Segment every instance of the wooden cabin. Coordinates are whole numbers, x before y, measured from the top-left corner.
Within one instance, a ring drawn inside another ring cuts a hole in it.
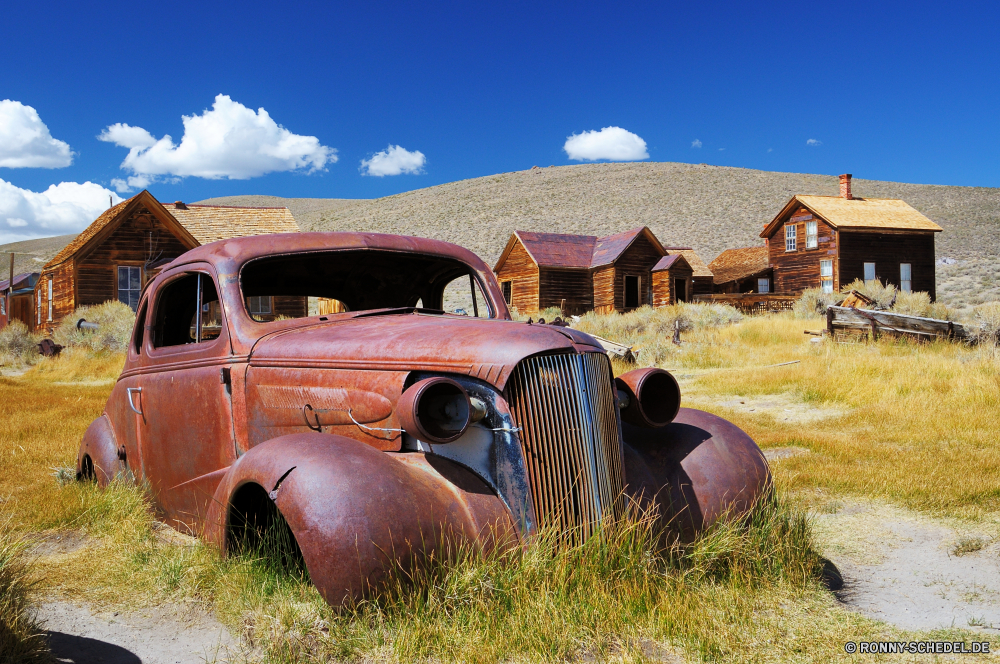
[[[682,302],[690,302],[693,294],[693,269],[681,253],[674,253],[660,258],[651,271],[653,298],[652,307],[658,307],[672,305]]]
[[[143,287],[163,266],[190,249],[203,244],[229,238],[267,233],[298,232],[298,228],[288,208],[233,207],[175,203],[164,206],[145,190],[131,198],[111,207],[67,245],[44,266],[35,289],[35,329],[51,332],[65,316],[71,315],[77,307],[117,300],[136,310]],[[257,302],[249,304],[252,314],[266,319],[281,315],[300,315],[305,302],[275,302],[278,298],[259,298]]]
[[[764,294],[772,292],[772,271],[769,264],[768,246],[758,246],[725,250],[708,265],[714,276],[714,292],[722,294],[740,294],[755,293]]]
[[[690,296],[701,295],[708,295],[714,292],[714,288],[713,284],[714,276],[711,270],[691,247],[665,247],[666,254],[671,255],[678,254],[684,257],[692,271]]]
[[[841,196],[794,196],[764,229],[760,236],[766,240],[775,293],[798,295],[807,288],[821,288],[827,292],[836,292],[855,279],[870,280],[878,279],[905,291],[926,291],[933,300],[936,294],[934,236],[943,229],[902,200],[852,197],[851,174],[840,175]]]
[[[39,272],[17,274],[11,279],[0,281],[0,329],[6,327],[10,320],[20,320],[31,330],[34,326],[34,290],[40,276]]]
[[[657,279],[653,270],[668,253],[648,228],[642,227],[606,237],[515,231],[511,236],[494,269],[507,303],[523,314],[533,314],[550,307],[559,307],[565,316],[579,314],[592,310],[601,313],[630,311],[641,306],[677,300],[672,285],[668,286],[669,272],[673,268],[675,277],[685,279],[684,299],[697,292],[692,260],[697,260],[711,280],[711,274],[690,248],[677,248],[674,253],[683,256],[684,262],[671,263]],[[668,289],[662,293],[656,293],[657,284]]]

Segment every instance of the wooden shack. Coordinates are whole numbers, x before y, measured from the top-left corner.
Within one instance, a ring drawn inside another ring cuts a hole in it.
[[[728,294],[742,294],[753,293],[764,294],[772,292],[772,271],[769,265],[768,246],[758,246],[724,250],[708,266],[713,274],[715,293]]]
[[[827,292],[836,292],[855,279],[889,282],[904,291],[926,291],[933,300],[936,295],[934,235],[943,229],[902,200],[853,197],[851,190],[851,174],[840,175],[841,196],[793,196],[759,235],[766,241],[775,292],[795,295],[808,288],[821,288]]]
[[[667,306],[690,301],[693,296],[693,269],[681,253],[675,253],[660,258],[651,271],[652,275],[653,307]]]
[[[693,297],[697,295],[707,295],[712,293],[714,288],[713,283],[714,275],[710,269],[696,252],[690,247],[665,247],[666,255],[673,255],[677,254],[683,256],[692,270],[690,296]]]
[[[684,279],[684,287],[679,298],[687,299],[704,290],[711,293],[711,272],[689,247],[674,248],[672,253],[684,261],[669,261],[653,272],[662,259],[670,254],[648,228],[641,227],[606,237],[515,231],[511,236],[494,269],[507,302],[523,314],[533,314],[550,307],[559,307],[566,316],[592,311],[603,313],[630,311],[644,305],[660,306],[678,300],[675,279]]]
[[[118,300],[136,309],[143,288],[158,270],[183,253],[198,245],[227,238],[275,232],[297,232],[298,228],[287,208],[251,208],[223,206],[190,205],[179,202],[163,206],[146,190],[110,208],[67,245],[43,267],[35,291],[34,328],[50,333],[66,315],[71,315],[77,307]],[[257,304],[271,317],[282,313],[269,301]],[[295,302],[296,311],[305,305]]]
[[[4,329],[11,320],[20,320],[31,330],[34,326],[34,290],[41,273],[34,272],[19,274],[0,282],[0,329]]]

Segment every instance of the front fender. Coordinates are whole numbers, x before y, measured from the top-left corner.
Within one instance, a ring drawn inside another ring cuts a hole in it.
[[[102,415],[91,423],[84,434],[78,453],[76,469],[78,479],[83,479],[85,469],[85,459],[89,458],[93,472],[100,487],[104,488],[120,473],[128,469],[119,457],[117,441],[111,424],[106,414]]]
[[[459,540],[488,549],[518,541],[513,518],[501,500],[476,476],[449,460],[416,453],[385,453],[347,437],[317,433],[303,433],[279,437],[254,447],[231,467],[217,489],[206,523],[206,537],[226,551],[233,496],[241,486],[253,482],[272,495],[275,504],[294,534],[311,578],[328,603],[336,607],[346,598],[366,593],[394,564],[409,565],[421,556],[444,553],[442,546]]]
[[[686,539],[711,526],[724,515],[740,516],[748,512],[761,497],[772,488],[772,479],[767,463],[760,449],[746,433],[725,419],[703,411],[681,408],[676,418],[667,426],[656,428],[644,428],[623,423],[626,493],[643,504],[655,503],[663,517]]]

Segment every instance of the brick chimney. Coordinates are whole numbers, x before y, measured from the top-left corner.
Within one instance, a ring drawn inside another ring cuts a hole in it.
[[[851,191],[851,184],[852,174],[843,174],[839,176],[840,190],[840,196],[848,200],[852,200],[853,198]]]

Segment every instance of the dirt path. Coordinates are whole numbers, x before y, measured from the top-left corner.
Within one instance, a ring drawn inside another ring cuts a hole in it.
[[[93,613],[89,608],[62,601],[51,601],[39,606],[39,617],[50,638],[50,644],[57,661],[67,664],[198,664],[228,662],[231,652],[235,652],[237,641],[222,624],[200,609],[183,605],[168,605],[127,614],[111,613]]]

